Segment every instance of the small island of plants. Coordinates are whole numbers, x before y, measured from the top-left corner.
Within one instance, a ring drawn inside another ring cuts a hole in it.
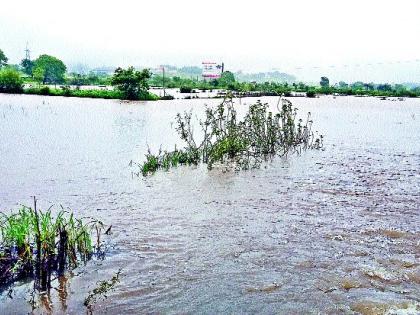
[[[239,119],[232,96],[228,96],[215,108],[206,108],[205,120],[199,122],[202,129],[202,137],[199,141],[193,134],[192,113],[188,112],[176,116],[176,129],[180,137],[187,145],[181,150],[175,147],[174,151],[160,151],[154,155],[150,150],[146,155],[145,163],[139,164],[141,175],[146,176],[160,169],[166,170],[179,165],[197,165],[202,162],[207,165],[208,169],[212,169],[216,164],[232,166],[236,169],[247,169],[259,167],[264,161],[268,161],[276,156],[284,156],[290,153],[299,153],[307,149],[320,149],[323,144],[323,135],[317,136],[312,127],[313,123],[309,112],[305,121],[297,118],[297,108],[293,107],[291,102],[285,99],[280,99],[277,105],[277,112],[269,111],[268,104],[258,101],[250,106],[243,119]]]

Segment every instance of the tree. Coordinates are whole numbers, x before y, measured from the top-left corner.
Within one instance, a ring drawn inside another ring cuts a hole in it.
[[[374,83],[364,83],[364,88],[369,91],[373,91],[375,88],[375,87]]]
[[[320,84],[322,88],[328,88],[329,86],[329,79],[326,77],[321,77],[321,79]]]
[[[233,73],[229,71],[226,71],[222,73],[221,76],[218,81],[219,81],[219,85],[224,87],[233,88],[235,83],[235,78]]]
[[[307,86],[302,82],[299,82],[298,84],[298,88],[300,91],[304,91],[307,90]]]
[[[378,90],[381,91],[392,91],[392,87],[391,85],[386,83],[387,84],[379,84],[377,87]]]
[[[111,84],[123,93],[125,98],[130,100],[147,99],[149,86],[148,81],[152,75],[148,69],[144,69],[141,71],[136,71],[132,66],[126,69],[118,68],[117,67],[111,80]]]
[[[5,67],[1,69],[0,70],[0,92],[11,93],[18,93],[22,91],[23,83],[23,81],[18,71],[15,69],[11,67]]]
[[[353,83],[352,82],[351,87],[352,89],[361,90],[364,88],[364,82],[358,81]]]
[[[5,55],[3,51],[0,48],[0,67],[1,69],[3,65],[4,66],[7,64],[8,60],[8,59]]]
[[[44,84],[49,83],[62,83],[66,80],[64,76],[66,71],[66,66],[62,61],[55,57],[44,54],[40,56],[35,60],[33,70],[33,74],[36,80]]]
[[[346,82],[342,81],[341,80],[338,84],[339,88],[344,89],[348,88],[349,86]]]
[[[20,65],[23,69],[23,72],[28,75],[31,76],[33,75],[33,72],[34,62],[29,59],[26,59],[26,58],[22,60]]]

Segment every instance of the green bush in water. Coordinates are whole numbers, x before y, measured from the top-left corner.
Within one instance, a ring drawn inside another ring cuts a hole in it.
[[[22,206],[17,213],[6,214],[0,211],[0,286],[28,276],[34,279],[39,289],[46,290],[50,287],[52,273],[62,274],[66,268],[74,268],[81,262],[85,262],[96,252],[100,252],[100,238],[104,225],[99,221],[91,219],[85,221],[62,209],[54,217],[51,208],[46,211],[36,210],[36,200],[34,208]]]
[[[277,112],[268,111],[268,105],[258,101],[250,107],[243,120],[237,120],[237,114],[232,97],[228,95],[217,108],[207,108],[205,120],[200,122],[204,134],[200,142],[194,138],[191,121],[192,113],[188,112],[176,115],[177,131],[181,138],[187,145],[181,150],[175,148],[173,152],[160,151],[156,154],[152,154],[150,148],[146,156],[146,161],[140,165],[140,172],[145,176],[153,173],[160,169],[166,170],[179,165],[196,165],[204,162],[210,170],[216,164],[232,165],[237,169],[246,169],[258,167],[265,161],[276,156],[283,156],[289,153],[300,152],[307,149],[318,149],[322,147],[323,135],[316,136],[312,129],[313,122],[309,112],[305,122],[296,118],[297,109],[292,107],[292,103],[284,98],[277,104]]]

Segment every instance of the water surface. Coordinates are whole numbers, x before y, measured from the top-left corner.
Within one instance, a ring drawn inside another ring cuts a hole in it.
[[[420,238],[420,98],[402,101],[352,97],[290,98],[301,114],[311,111],[316,129],[325,135],[324,151],[307,151],[301,155],[277,160],[262,169],[237,173],[189,167],[182,167],[145,179],[131,176],[137,169],[129,166],[130,160],[141,161],[147,149],[170,148],[179,142],[172,123],[177,112],[191,109],[200,117],[206,105],[215,106],[220,100],[183,100],[148,102],[129,102],[56,97],[0,95],[0,209],[14,209],[21,203],[30,205],[30,196],[36,195],[44,208],[54,203],[70,207],[81,216],[93,216],[113,226],[112,243],[115,247],[104,260],[90,262],[57,281],[49,295],[36,296],[37,306],[34,313],[84,313],[83,301],[100,280],[109,280],[121,268],[121,282],[93,307],[100,313],[293,313],[332,314],[408,308],[415,312],[420,300]],[[30,311],[31,284],[21,283],[10,291],[0,295],[0,313],[26,313]],[[236,105],[243,112],[254,99],[243,99]],[[274,107],[279,99],[267,96],[264,100]]]

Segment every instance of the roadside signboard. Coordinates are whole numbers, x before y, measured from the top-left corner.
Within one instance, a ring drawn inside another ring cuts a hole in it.
[[[221,75],[223,70],[223,65],[215,62],[202,62],[202,75],[204,79],[215,79],[220,78]]]

